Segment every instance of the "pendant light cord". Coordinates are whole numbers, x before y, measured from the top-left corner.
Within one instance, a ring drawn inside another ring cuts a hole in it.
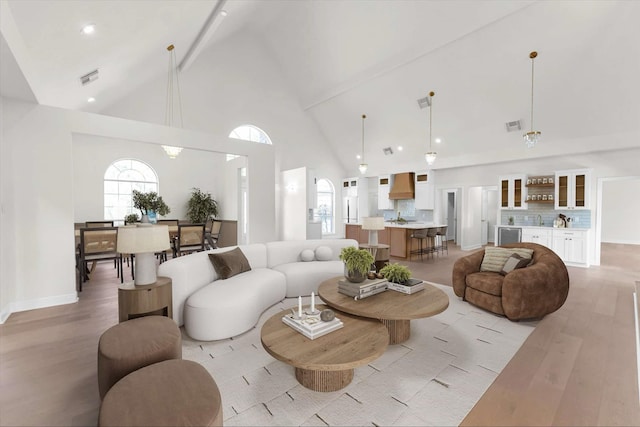
[[[531,125],[531,130],[533,133],[534,127],[534,60],[537,56],[537,51],[536,53],[535,51],[530,53],[531,63],[531,70],[532,68],[531,74],[532,78],[531,83],[531,117],[530,121]]]
[[[362,151],[361,149],[362,157],[362,163],[364,163],[365,156],[364,155],[364,120],[366,119],[366,115],[364,113],[362,116]]]
[[[430,92],[429,95],[430,102],[429,113],[429,151],[432,152],[432,117],[433,101],[433,97],[435,94],[434,92]]]
[[[177,94],[179,126],[183,128],[183,119],[181,97],[179,82],[179,78],[177,70],[174,47],[174,45],[171,45],[166,48],[170,53],[167,88],[165,119],[165,125],[170,126],[174,126],[174,101],[173,97],[174,81],[174,72],[175,74],[175,85]]]

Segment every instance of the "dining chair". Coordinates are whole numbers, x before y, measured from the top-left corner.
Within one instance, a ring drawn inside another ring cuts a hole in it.
[[[207,249],[214,249],[219,248],[217,244],[219,240],[221,233],[222,221],[212,220],[211,219],[207,221],[205,229],[205,237],[207,245]]]
[[[86,221],[85,223],[85,227],[88,228],[93,228],[110,227],[114,227],[114,222],[113,220],[109,221],[105,220],[106,221]]]
[[[205,239],[205,223],[198,224],[178,224],[178,234],[173,243],[173,247],[174,257],[181,256],[186,253],[204,251],[205,247],[204,243]]]
[[[106,260],[113,260],[117,271],[117,275],[123,283],[122,264],[122,259],[121,254],[117,252],[117,237],[118,227],[102,227],[100,228],[84,228],[80,229],[80,242],[77,254],[77,267],[80,273],[79,291],[82,291],[82,286],[83,282],[89,279],[90,271],[88,267],[88,262],[96,262]]]
[[[173,242],[175,238],[177,238],[177,228],[179,224],[179,219],[160,219],[155,222],[159,225],[167,225],[169,228],[169,236],[171,245],[173,248]],[[161,263],[167,260],[167,252],[173,249],[169,249],[160,253],[155,254],[160,257],[160,263]],[[176,231],[171,231],[175,229]]]

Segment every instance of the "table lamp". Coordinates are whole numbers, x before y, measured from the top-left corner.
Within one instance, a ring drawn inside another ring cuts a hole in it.
[[[156,266],[155,253],[170,249],[170,243],[168,225],[139,224],[134,226],[126,226],[118,228],[117,246],[117,251],[121,253],[131,254],[135,254],[135,285],[148,285],[156,282],[157,277],[156,272]]]
[[[384,217],[363,217],[362,230],[369,230],[369,237],[368,244],[372,246],[378,246],[378,231],[385,229],[384,221]]]

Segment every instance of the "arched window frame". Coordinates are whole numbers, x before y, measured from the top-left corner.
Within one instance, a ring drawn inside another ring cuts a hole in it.
[[[103,189],[104,197],[104,220],[114,220],[118,224],[123,223],[126,215],[133,213],[141,214],[133,206],[132,191],[137,190],[143,192],[159,192],[159,187],[158,176],[154,169],[148,164],[140,160],[129,158],[125,158],[116,160],[107,167],[104,176],[104,185]]]
[[[316,199],[317,201],[316,220],[322,223],[322,235],[331,235],[335,234],[335,187],[331,180],[324,178],[317,179],[316,187],[317,191]]]
[[[229,138],[244,140],[258,143],[262,143],[272,145],[272,141],[266,132],[258,127],[254,125],[250,124],[246,124],[239,126],[232,130],[229,135]]]

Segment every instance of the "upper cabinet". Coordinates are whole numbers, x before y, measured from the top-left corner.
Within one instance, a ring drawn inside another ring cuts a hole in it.
[[[526,179],[524,174],[519,174],[517,175],[499,176],[499,209],[526,209],[527,207],[525,203],[525,185]]]
[[[433,210],[435,206],[435,194],[434,173],[431,171],[426,171],[422,172],[416,172],[415,177],[415,209],[426,210]]]
[[[555,209],[589,209],[590,179],[590,171],[586,169],[558,171],[555,174]]]
[[[378,177],[378,210],[391,210],[395,209],[394,205],[394,201],[389,199],[389,194],[392,184],[392,175],[382,175]]]
[[[343,179],[342,184],[342,197],[358,197],[358,187],[359,179],[354,177],[354,178]]]

